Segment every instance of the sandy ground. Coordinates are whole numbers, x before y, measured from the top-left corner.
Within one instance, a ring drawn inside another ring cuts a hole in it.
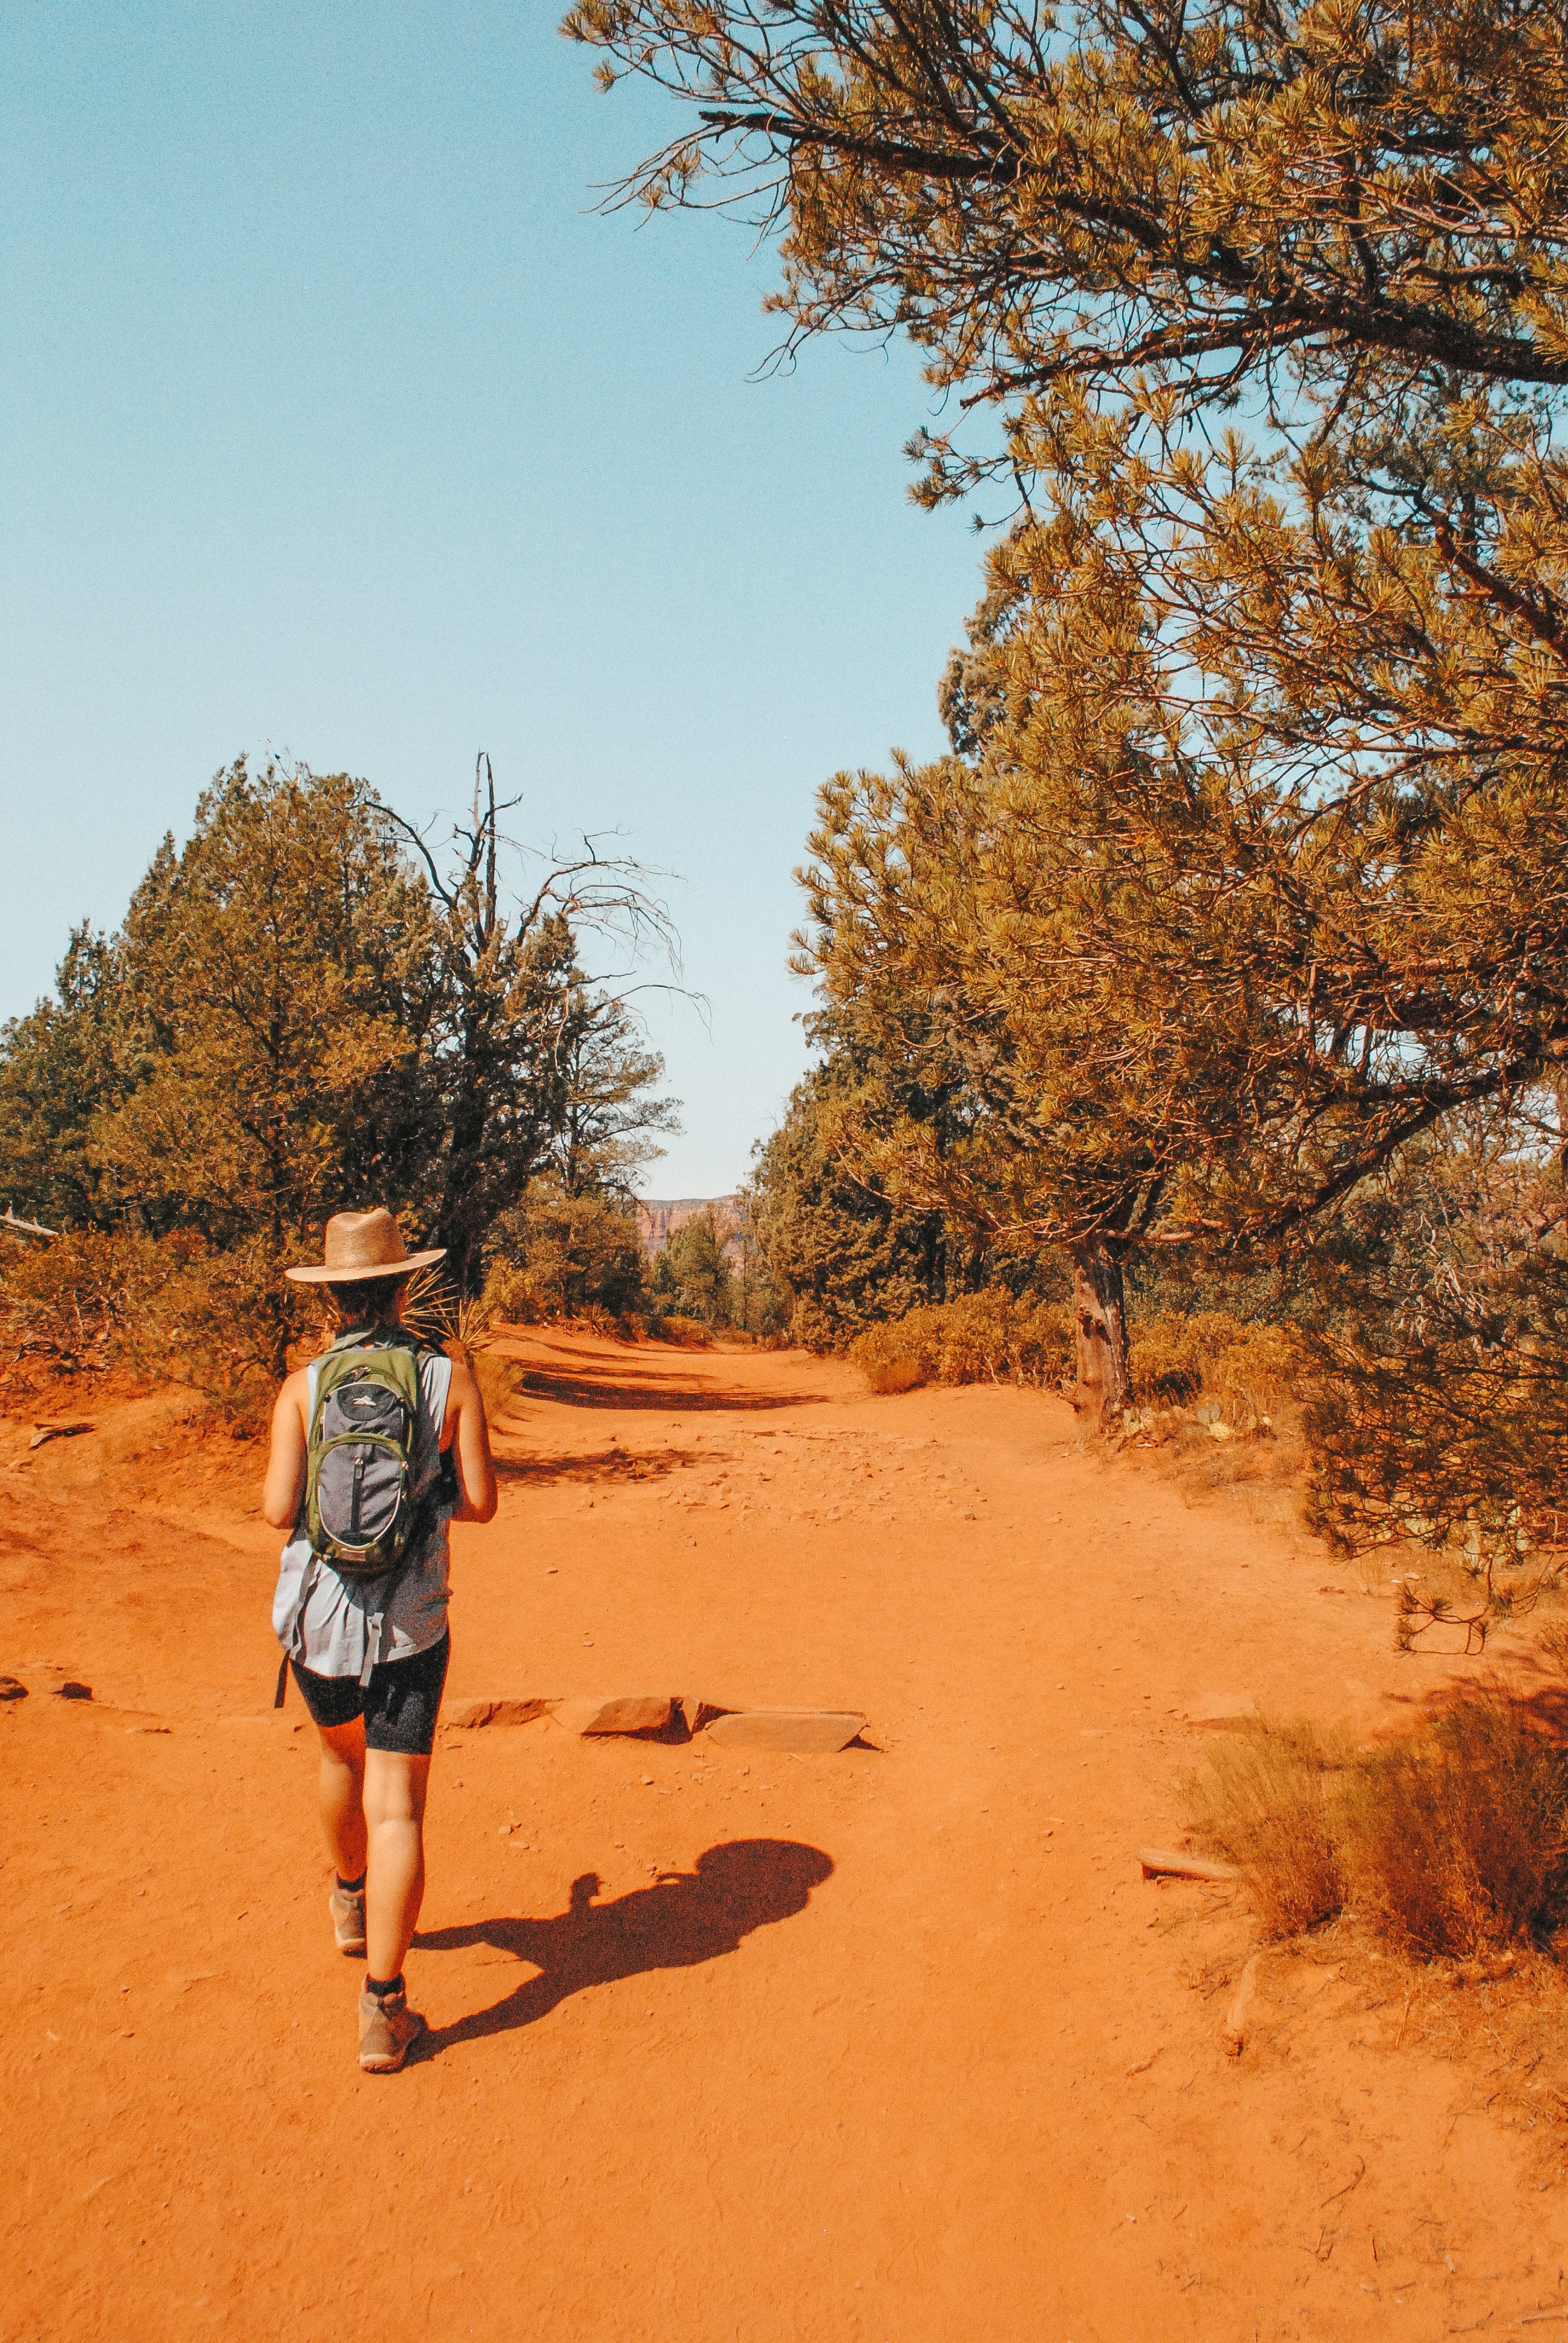
[[[1191,1504],[1151,1459],[1085,1453],[1063,1403],[991,1388],[869,1397],[851,1370],[792,1354],[683,1353],[543,1334],[515,1345],[534,1373],[499,1429],[504,1495],[493,1527],[457,1531],[450,1708],[479,1695],[650,1691],[863,1709],[874,1746],[812,1759],[570,1736],[553,1722],[441,1733],[429,1808],[430,1885],[408,1976],[432,2035],[401,2077],[363,2077],[355,2063],[357,1968],[333,1951],[313,1805],[314,1757],[296,1693],[276,1715],[268,1611],[277,1538],[259,1523],[250,1460],[189,1438],[170,1399],[103,1409],[91,1433],[29,1452],[19,1423],[0,1436],[1,1663],[31,1690],[0,1710],[4,1769],[0,2337],[168,2343],[191,2336],[552,2343],[1063,2343],[1502,2333],[1526,2313],[1568,2309],[1560,2127],[1504,2114],[1480,2052],[1440,2055],[1408,1992],[1325,1946],[1263,1956],[1253,2038],[1229,2060],[1221,2020],[1256,1932],[1233,1889],[1142,1882],[1134,1850],[1181,1835],[1180,1776],[1235,1698],[1374,1725],[1398,1723],[1452,1666],[1393,1654],[1391,1604],[1234,1493]],[[67,1676],[92,1684],[91,1703],[52,1696]]]

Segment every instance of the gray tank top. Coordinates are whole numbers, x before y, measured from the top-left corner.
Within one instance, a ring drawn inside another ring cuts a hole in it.
[[[288,1656],[317,1674],[367,1681],[378,1663],[408,1658],[437,1643],[447,1631],[449,1572],[448,1524],[457,1498],[441,1496],[440,1438],[449,1391],[452,1362],[442,1353],[421,1353],[418,1362],[422,1403],[414,1429],[411,1492],[423,1512],[397,1571],[377,1580],[347,1581],[313,1552],[300,1522],[283,1550],[272,1615],[274,1629]],[[318,1361],[308,1366],[307,1416],[314,1413]]]

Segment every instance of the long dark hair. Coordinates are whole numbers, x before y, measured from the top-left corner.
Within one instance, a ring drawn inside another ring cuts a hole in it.
[[[367,1322],[384,1322],[393,1316],[396,1299],[404,1292],[407,1278],[394,1279],[383,1276],[358,1281],[333,1282],[328,1288],[340,1329],[346,1330]]]

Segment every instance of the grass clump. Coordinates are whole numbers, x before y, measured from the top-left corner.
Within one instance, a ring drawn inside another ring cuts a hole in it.
[[[1568,1754],[1499,1697],[1476,1693],[1439,1716],[1414,1740],[1365,1752],[1346,1777],[1342,1826],[1360,1894],[1380,1932],[1410,1956],[1465,1957],[1523,1942],[1548,1943],[1568,1917]]]
[[[1259,1723],[1217,1745],[1188,1787],[1195,1825],[1240,1868],[1267,1935],[1291,1936],[1350,1908],[1407,1957],[1466,1959],[1524,1944],[1547,1945],[1568,1920],[1568,1753],[1499,1693],[1476,1689],[1400,1742],[1357,1749],[1305,1724]]]
[[[1332,1800],[1332,1780],[1345,1754],[1308,1722],[1258,1723],[1218,1742],[1209,1754],[1208,1767],[1189,1785],[1195,1820],[1204,1834],[1241,1871],[1267,1936],[1292,1936],[1334,1916],[1344,1906],[1346,1888],[1344,1854]]]

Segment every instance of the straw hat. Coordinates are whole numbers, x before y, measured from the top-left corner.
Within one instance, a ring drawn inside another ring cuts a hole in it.
[[[325,1261],[322,1264],[290,1268],[284,1272],[290,1281],[305,1283],[357,1282],[380,1278],[401,1278],[445,1258],[445,1247],[407,1254],[397,1222],[386,1208],[378,1207],[364,1212],[341,1212],[329,1218],[325,1232]]]

